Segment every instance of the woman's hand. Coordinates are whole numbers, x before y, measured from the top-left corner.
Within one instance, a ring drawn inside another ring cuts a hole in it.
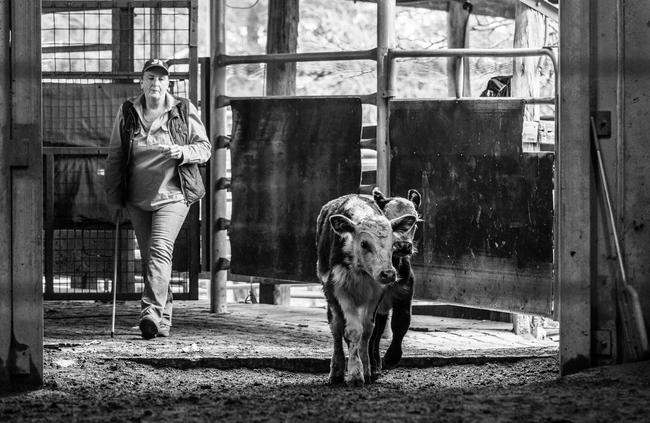
[[[165,158],[172,159],[182,159],[183,155],[182,149],[181,146],[175,145],[166,145],[162,146],[162,154]]]

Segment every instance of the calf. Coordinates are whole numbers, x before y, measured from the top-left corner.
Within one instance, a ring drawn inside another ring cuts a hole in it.
[[[382,366],[379,350],[380,340],[385,328],[390,310],[393,310],[391,321],[392,339],[383,359],[383,367],[388,369],[396,366],[402,357],[402,341],[410,325],[414,282],[414,275],[411,267],[410,258],[416,251],[413,245],[413,239],[417,226],[413,225],[409,231],[394,234],[394,249],[392,259],[392,265],[397,269],[396,282],[388,286],[377,311],[375,326],[370,341],[370,352],[371,370],[373,378],[378,377]],[[412,189],[408,191],[407,198],[397,197],[385,197],[377,187],[373,191],[373,199],[388,219],[394,219],[404,215],[418,215],[417,209],[420,207],[421,197],[417,191]]]
[[[334,343],[329,379],[331,383],[340,383],[344,381],[353,386],[362,386],[371,379],[368,345],[374,326],[374,318],[377,308],[387,286],[395,282],[396,271],[392,264],[393,247],[395,234],[403,234],[411,230],[417,219],[415,215],[404,215],[389,221],[373,200],[352,193],[333,200],[323,206],[317,220],[317,270],[327,302],[327,315]],[[347,377],[345,369],[345,354],[343,348],[343,338],[348,346]]]

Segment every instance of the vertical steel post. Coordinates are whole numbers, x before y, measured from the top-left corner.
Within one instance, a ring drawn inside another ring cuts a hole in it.
[[[388,120],[389,116],[388,103],[393,94],[391,81],[394,77],[389,61],[388,50],[394,47],[395,37],[394,22],[395,16],[396,0],[377,0],[377,131],[376,135],[377,167],[377,185],[386,195],[390,195],[390,149]]]
[[[210,108],[210,136],[213,146],[213,154],[211,160],[211,177],[209,183],[212,196],[212,213],[210,223],[210,230],[212,235],[211,250],[212,256],[211,267],[210,312],[215,313],[227,313],[227,293],[226,286],[227,276],[230,260],[230,250],[227,235],[227,225],[222,223],[228,221],[227,210],[227,190],[229,185],[226,172],[227,144],[223,141],[226,133],[226,114],[224,108],[219,108],[216,99],[220,95],[226,95],[226,68],[218,63],[218,56],[226,53],[225,9],[225,0],[217,0],[210,3],[211,23],[211,84],[210,91],[211,95]]]

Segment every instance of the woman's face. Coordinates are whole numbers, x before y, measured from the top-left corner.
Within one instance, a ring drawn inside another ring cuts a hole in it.
[[[169,77],[160,69],[154,68],[143,73],[143,77],[140,84],[144,94],[147,100],[160,101],[164,99],[169,85]]]

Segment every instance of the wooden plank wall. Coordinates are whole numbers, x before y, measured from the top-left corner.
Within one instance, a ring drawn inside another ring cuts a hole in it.
[[[2,160],[0,170],[2,177],[2,203],[10,206],[3,207],[0,216],[2,247],[0,270],[0,297],[2,301],[2,334],[0,338],[0,378],[4,378],[1,385],[10,389],[36,388],[42,384],[43,375],[42,260],[42,198],[41,115],[41,44],[40,35],[41,1],[14,1],[1,1],[0,27],[4,38],[1,63],[5,63],[0,88],[11,101],[4,102],[0,114],[2,133]],[[7,27],[12,29],[11,52],[8,48]]]

